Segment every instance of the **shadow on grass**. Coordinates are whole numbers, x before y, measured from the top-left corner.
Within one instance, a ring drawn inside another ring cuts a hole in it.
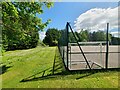
[[[0,75],[6,72],[7,72],[8,69],[12,67],[12,66],[1,65],[0,68]]]
[[[60,75],[62,72],[62,71],[66,70],[64,69],[64,65],[63,65],[61,57],[59,53],[58,48],[56,48],[54,59],[53,66],[46,69],[42,71],[28,77],[21,80],[20,82],[34,81],[38,80],[42,80],[51,78],[55,78],[56,75]],[[48,73],[49,71],[51,73]],[[47,72],[47,75],[44,74],[46,74]]]
[[[79,76],[73,78],[77,80],[78,80],[92,75],[100,72],[104,72],[115,71],[120,71],[120,68],[116,69],[111,69],[107,70],[103,69],[95,70],[83,70],[77,71],[79,70],[73,71],[71,71],[65,70],[64,63],[63,65],[62,59],[59,52],[58,48],[57,47],[54,58],[53,66],[46,69],[33,75],[23,79],[19,82],[22,82],[35,81],[49,79],[57,79],[55,80],[60,79],[62,78],[60,77],[67,77],[65,76],[69,75],[79,74]],[[46,72],[51,72],[49,74],[45,75]]]

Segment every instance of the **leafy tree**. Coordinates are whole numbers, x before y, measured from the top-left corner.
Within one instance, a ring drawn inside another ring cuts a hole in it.
[[[74,32],[75,35],[78,41],[81,42],[94,41],[105,41],[106,39],[106,33],[103,31],[90,32],[87,30],[81,30],[81,31],[79,34],[78,32]],[[74,37],[72,32],[69,32],[69,41],[72,42],[76,42],[76,41]],[[110,33],[109,35],[109,40],[111,43],[111,39],[112,35]]]
[[[50,7],[54,4],[50,2],[2,2],[2,18],[3,24],[2,33],[3,45],[6,50],[16,49],[31,48],[36,47],[38,42],[39,36],[38,32],[39,30],[43,30],[47,25],[48,23],[49,25],[50,20],[44,23],[43,24],[42,19],[37,17],[37,14],[42,14],[43,12],[42,6],[43,7],[51,8]]]
[[[89,34],[90,38],[90,41],[105,41],[106,39],[106,33],[103,31],[96,31],[98,32],[94,32]],[[108,35],[109,42],[111,42],[111,38],[112,36],[113,35],[109,34]]]
[[[102,31],[98,31],[94,32],[96,31],[92,32],[88,32],[88,30],[81,30],[81,31],[79,34],[78,32],[74,32],[74,33],[76,37],[79,42],[94,41],[106,41],[106,32]],[[115,45],[120,45],[120,38],[112,36],[112,34],[108,33],[108,37],[110,44]],[[60,44],[63,45],[65,44],[66,45],[65,41],[66,43],[66,38],[65,40],[66,36],[65,33],[66,35],[65,30],[61,30],[60,33],[61,31]],[[72,32],[69,32],[69,42],[76,42],[75,37],[74,37]]]
[[[92,40],[95,41],[102,41],[106,40],[106,34],[102,31],[96,31],[98,32],[93,32],[92,36]]]
[[[46,35],[44,39],[43,40],[43,41],[45,44],[50,46],[54,46],[58,44],[58,41],[60,37],[60,31],[58,31],[58,29],[53,28],[49,28],[46,33]]]
[[[72,32],[69,32],[69,42],[76,42],[75,37],[74,37]]]
[[[74,34],[79,42],[84,41],[88,41],[89,39],[89,32],[87,30],[83,31],[83,29],[80,33],[76,32],[74,32]],[[74,37],[72,32],[69,32],[69,41],[72,42],[76,42],[75,37]]]
[[[120,38],[118,37],[116,37],[112,36],[111,40],[111,44],[114,45],[120,45]]]
[[[89,32],[86,30],[83,31],[83,29],[80,33],[80,41],[85,41],[83,42],[89,41]]]

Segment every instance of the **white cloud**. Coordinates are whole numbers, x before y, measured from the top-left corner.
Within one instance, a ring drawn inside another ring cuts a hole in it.
[[[111,32],[112,35],[116,37],[120,37],[120,32],[116,31],[115,32]]]
[[[81,32],[79,31],[82,29],[87,29],[93,31],[101,30],[105,30],[106,28],[106,23],[110,23],[110,29],[117,29],[118,27],[118,7],[114,8],[109,8],[105,9],[101,8],[97,8],[91,9],[80,15],[76,20],[75,22],[74,20],[74,27],[75,31]]]
[[[39,36],[40,40],[43,40],[46,35],[44,34],[47,32],[42,31],[44,32],[39,32]]]

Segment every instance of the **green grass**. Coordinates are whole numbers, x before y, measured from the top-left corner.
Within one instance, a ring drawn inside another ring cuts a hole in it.
[[[2,60],[2,64],[7,66],[4,68],[4,73],[0,75],[1,78],[2,76],[2,88],[117,88],[118,86],[118,75],[119,71],[98,72],[75,72],[66,72],[63,66],[63,64],[57,48],[55,47],[44,47],[46,48],[41,47],[37,47],[37,48],[25,50],[18,50],[5,52],[3,57]],[[55,59],[54,69],[53,70],[53,65]],[[54,70],[54,74],[53,76],[53,72]],[[56,53],[56,58],[55,56]]]

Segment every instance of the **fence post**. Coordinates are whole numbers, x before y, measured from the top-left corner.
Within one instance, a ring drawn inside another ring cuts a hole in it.
[[[66,26],[67,32],[66,31],[67,36],[66,34],[67,40],[67,69],[69,69],[68,66],[68,41],[69,43],[68,38],[69,40],[68,35],[68,23],[69,25],[68,21]]]
[[[102,62],[102,43],[100,43],[100,64],[103,65],[104,68],[104,66]]]
[[[72,32],[74,37],[76,40],[80,50],[88,66],[91,71],[91,68],[85,55],[77,39],[69,23],[68,22],[68,26],[70,27],[71,32]]]
[[[107,23],[107,27],[106,36],[106,69],[108,69],[108,51],[109,49],[108,40],[109,42],[108,37],[109,25],[109,23]]]

